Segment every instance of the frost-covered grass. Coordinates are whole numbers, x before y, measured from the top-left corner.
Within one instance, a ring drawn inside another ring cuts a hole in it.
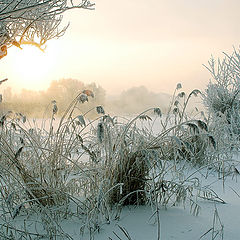
[[[239,135],[240,131],[239,121],[240,119],[239,111],[240,97],[239,92],[240,94],[240,52],[238,48],[238,50],[234,49],[232,55],[224,53],[224,57],[221,61],[220,59],[216,60],[213,58],[210,59],[206,67],[209,71],[212,77],[212,79],[209,84],[203,96],[203,101],[210,114],[211,118],[216,121],[220,118],[225,121],[226,125],[227,123],[229,132]]]
[[[98,238],[98,233],[106,226],[122,219],[122,211],[126,212],[126,206],[145,206],[148,210],[156,229],[155,238],[161,239],[161,212],[163,208],[167,209],[174,206],[186,206],[193,215],[199,215],[200,207],[200,201],[203,199],[217,203],[225,203],[223,199],[209,186],[202,184],[202,178],[206,178],[214,172],[217,177],[224,179],[230,174],[237,173],[236,162],[232,161],[233,137],[222,137],[222,132],[224,125],[212,127],[203,113],[197,113],[193,119],[189,117],[186,110],[190,98],[199,94],[199,90],[194,90],[188,95],[180,89],[182,85],[178,84],[171,101],[168,113],[163,117],[160,108],[148,109],[137,116],[129,120],[118,117],[113,117],[106,114],[102,106],[97,106],[84,114],[81,113],[81,106],[87,100],[88,94],[80,93],[69,105],[62,117],[57,120],[56,116],[58,109],[56,101],[52,101],[52,116],[49,120],[45,120],[39,125],[36,121],[32,122],[21,114],[7,113],[2,116],[0,122],[0,158],[1,176],[0,209],[1,213],[0,228],[1,237],[7,239],[65,239]],[[118,229],[122,236],[115,232],[114,236],[121,239],[131,239],[126,228],[119,226]],[[88,120],[87,115],[90,111],[96,111],[100,116],[93,120]],[[217,211],[215,211],[213,225],[219,220]]]

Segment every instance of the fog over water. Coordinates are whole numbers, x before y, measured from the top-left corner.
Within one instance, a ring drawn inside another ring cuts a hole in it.
[[[57,81],[52,81],[49,87],[46,91],[23,90],[18,93],[14,93],[10,87],[4,89],[3,94],[3,101],[1,105],[1,110],[5,112],[9,110],[15,111],[31,117],[42,118],[47,118],[52,115],[53,99],[57,102],[58,111],[57,115],[61,116],[76,96],[84,90],[87,89],[91,90],[95,94],[93,99],[90,95],[87,102],[79,104],[75,114],[83,114],[99,105],[103,106],[106,114],[114,115],[131,116],[138,114],[150,108],[160,108],[163,113],[167,111],[172,97],[170,94],[159,92],[158,93],[150,91],[146,86],[133,87],[116,95],[107,95],[105,90],[100,86],[94,83],[87,84],[75,79],[62,79]],[[201,103],[201,98],[195,98],[190,101],[190,105],[188,110],[190,110],[194,107],[196,103]],[[87,115],[87,117],[93,118],[97,116],[96,110],[92,110]],[[184,92],[184,88],[180,90]]]

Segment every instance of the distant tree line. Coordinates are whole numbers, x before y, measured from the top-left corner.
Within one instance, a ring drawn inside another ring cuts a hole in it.
[[[51,103],[54,99],[57,103],[58,109],[58,114],[61,115],[66,109],[73,99],[77,94],[86,89],[88,89],[94,92],[94,98],[89,97],[89,102],[86,104],[82,104],[78,111],[83,113],[87,111],[92,107],[96,106],[97,104],[104,105],[105,101],[105,90],[100,86],[98,86],[94,83],[86,84],[78,80],[74,79],[63,79],[56,81],[52,81],[49,87],[46,91],[38,91],[22,89],[20,93],[13,93],[11,88],[9,87],[3,90],[3,98],[2,107],[5,111],[10,110],[17,112],[20,112],[25,115],[38,117],[42,117],[44,113],[48,115],[50,114],[52,109]]]
[[[131,115],[140,113],[140,112],[152,107],[160,107],[163,113],[168,106],[170,101],[170,95],[163,93],[155,93],[147,89],[145,86],[133,87],[121,92],[119,95],[106,95],[106,91],[100,86],[95,83],[87,84],[81,81],[74,79],[63,79],[52,81],[48,89],[44,91],[38,91],[22,89],[20,93],[14,93],[10,87],[5,88],[2,93],[3,97],[3,101],[0,107],[5,111],[11,110],[15,112],[19,112],[28,116],[41,117],[45,114],[50,115],[52,110],[51,101],[56,100],[58,109],[58,114],[60,117],[77,94],[86,89],[91,90],[94,94],[94,98],[90,97],[88,103],[80,104],[79,107],[79,112],[82,114],[86,112],[90,109],[99,105],[103,106],[107,113],[121,115]],[[94,111],[87,116],[94,117]]]

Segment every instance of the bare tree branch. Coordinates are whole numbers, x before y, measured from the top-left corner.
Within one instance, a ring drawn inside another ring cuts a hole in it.
[[[26,44],[30,44],[37,47],[42,50],[44,50],[44,46],[48,40],[61,37],[65,32],[69,25],[60,27],[63,17],[63,13],[72,9],[83,9],[94,10],[94,4],[86,0],[0,0],[0,59],[7,55],[7,48],[13,46],[21,48],[21,45]]]

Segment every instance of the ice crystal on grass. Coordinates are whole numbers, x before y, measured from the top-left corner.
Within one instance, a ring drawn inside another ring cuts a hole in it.
[[[18,216],[23,206],[24,205],[20,204],[15,207],[12,215],[13,219]]]
[[[52,102],[53,106],[53,110],[52,108],[53,114],[56,114],[58,110],[57,103],[54,99]]]
[[[16,153],[14,157],[16,159],[19,157],[23,149],[23,147],[20,147]]]
[[[193,130],[194,134],[199,134],[200,133],[199,130],[198,126],[193,123],[186,123],[187,127],[188,126]]]
[[[7,118],[6,115],[3,115],[0,120],[0,126],[3,127],[5,122]]]
[[[161,117],[162,115],[161,109],[159,108],[154,108],[154,114],[155,114]]]
[[[193,90],[190,94],[190,95],[194,95],[196,97],[199,95],[197,94],[201,94],[201,91],[197,89]]]
[[[6,79],[8,78],[1,80],[0,81],[0,85],[9,79]]]
[[[90,90],[84,90],[81,92],[87,95],[88,96],[92,96],[90,97],[94,98],[94,93]]]
[[[178,95],[179,98],[182,98],[186,95],[185,92],[180,92]]]
[[[182,87],[181,83],[178,83],[176,89],[178,90],[182,88]]]
[[[173,114],[177,114],[179,111],[180,110],[176,107],[174,108],[173,109]]]
[[[97,126],[97,137],[100,143],[102,143],[104,138],[104,126],[102,122],[99,122]]]
[[[197,120],[197,125],[198,125],[200,129],[207,131],[208,131],[208,129],[207,125],[204,121],[200,120]]]
[[[174,106],[178,107],[177,106],[179,105],[179,101],[177,99],[174,103]]]
[[[10,192],[12,193],[8,194],[6,201],[7,205],[12,206],[13,200],[14,192]]]
[[[25,117],[27,116],[22,116],[22,122],[25,123],[26,123],[27,118]]]
[[[83,93],[81,93],[78,98],[79,102],[84,103],[84,102],[88,102],[88,98],[87,94]]]
[[[114,126],[114,121],[115,117],[111,117],[108,115],[104,115],[102,118],[103,122],[110,123]]]
[[[216,142],[213,136],[210,136],[208,137],[211,144],[214,148],[215,150],[216,148]]]
[[[86,126],[86,123],[84,119],[83,115],[78,115],[77,118],[78,119],[81,126]]]
[[[101,106],[97,106],[96,109],[97,113],[100,114],[105,114],[104,108]]]
[[[148,121],[146,120],[152,121],[152,118],[145,114],[141,115],[139,117],[140,120],[143,120]]]

